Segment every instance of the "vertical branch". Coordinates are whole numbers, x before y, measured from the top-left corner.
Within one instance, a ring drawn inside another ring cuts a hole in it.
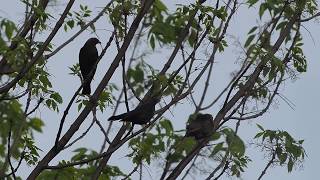
[[[140,164],[140,170],[139,175],[140,173],[139,180],[142,180],[143,174],[142,175],[143,171],[142,161]]]
[[[58,144],[58,142],[60,138],[64,123],[66,118],[73,103],[75,99],[79,93],[82,87],[82,85],[81,85],[74,94],[67,106],[65,110],[64,109],[64,113],[60,121],[59,127],[56,137],[55,142],[55,146],[59,145]]]
[[[128,113],[130,111],[128,103],[127,88],[126,89],[125,75],[126,77],[125,71],[126,73],[125,66],[125,53],[121,61],[122,65],[122,76],[123,90],[125,101],[126,109]],[[118,51],[120,50],[120,46],[118,38],[117,33],[116,33],[115,38],[116,44]],[[116,30],[114,31],[116,32]]]
[[[140,11],[134,20],[129,30],[127,35],[126,35],[120,51],[116,57],[114,62],[113,63],[110,68],[116,68],[124,55],[133,37],[135,32],[139,26],[140,22],[144,16],[151,7],[154,1],[155,0],[148,0],[150,1],[145,1]],[[94,173],[92,177],[92,179],[98,179],[102,171],[103,170],[112,154],[111,152],[110,154],[106,156],[100,161],[99,165]],[[112,148],[118,144],[126,130],[129,125],[130,124],[124,124],[120,129],[118,132],[116,136],[110,145],[108,149]],[[111,77],[112,76],[108,77],[105,76],[103,80],[102,80],[93,96],[95,96],[98,91],[100,90],[101,86],[107,83]],[[121,56],[118,55],[121,54]],[[130,41],[127,40],[129,39]]]
[[[137,48],[139,40],[140,40],[142,32],[144,28],[144,22],[143,22],[141,27],[139,31],[133,47],[133,49],[129,62],[128,67],[130,67],[134,59],[135,58],[133,58]],[[120,93],[116,102],[116,104],[112,114],[112,116],[116,114],[117,111],[120,104],[120,102],[124,93],[124,89],[122,89]],[[107,136],[109,135],[110,131],[114,121],[110,121],[106,132]],[[100,154],[102,153],[105,148],[106,144],[106,138],[100,149]]]
[[[199,103],[196,107],[196,112],[198,112],[200,110],[205,98],[205,96],[206,96],[209,85],[209,82],[210,80],[213,67],[213,62],[211,62],[209,69],[209,70],[206,81],[205,80],[205,85],[201,98]]]
[[[186,75],[186,78],[191,72],[191,70],[194,60],[192,60],[189,66],[189,71],[186,66],[184,66],[184,70]],[[181,53],[183,61],[186,62],[187,60],[185,58],[185,54],[183,46],[181,46]],[[194,97],[191,93],[190,96],[191,100],[194,105],[195,106],[196,106],[196,102]],[[190,88],[190,79],[188,78],[185,79],[185,84],[189,86],[187,87]]]
[[[12,176],[14,180],[16,180],[15,170],[11,161],[11,149],[10,144],[11,146],[11,140],[12,126],[12,122],[10,119],[9,126],[8,141],[7,139],[8,143],[7,150],[7,157],[8,161],[11,171]]]

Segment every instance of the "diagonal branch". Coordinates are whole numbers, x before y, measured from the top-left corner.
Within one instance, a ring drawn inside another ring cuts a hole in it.
[[[18,81],[23,78],[28,71],[33,67],[42,56],[47,47],[51,41],[55,36],[58,31],[62,25],[67,15],[75,1],[76,0],[70,0],[67,5],[64,11],[60,17],[52,31],[49,35],[36,54],[32,59],[31,62],[22,68],[15,78],[3,87],[0,88],[0,94],[7,93],[11,88],[15,86]]]

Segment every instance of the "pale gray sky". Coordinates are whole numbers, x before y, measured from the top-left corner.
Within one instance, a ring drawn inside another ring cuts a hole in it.
[[[247,142],[251,142],[257,130],[255,123],[259,123],[267,129],[279,129],[288,131],[292,136],[298,139],[305,139],[304,146],[308,156],[305,161],[302,169],[297,169],[288,175],[286,167],[269,169],[264,179],[268,180],[281,179],[299,180],[303,179],[307,180],[317,179],[320,159],[320,149],[318,129],[320,125],[317,114],[319,108],[318,101],[320,98],[319,74],[320,70],[320,24],[312,21],[304,24],[306,29],[302,29],[305,44],[304,50],[308,60],[308,72],[301,74],[296,82],[287,81],[281,89],[282,94],[293,102],[295,106],[293,111],[283,100],[278,99],[278,107],[273,106],[263,117],[250,121],[242,123],[239,132],[240,136]],[[78,78],[69,75],[69,67],[78,62],[78,54],[79,50],[88,38],[95,35],[84,32],[74,41],[49,60],[48,68],[52,75],[51,79],[55,90],[59,91],[64,100],[64,104],[60,106],[60,114],[55,113],[41,106],[41,111],[37,111],[36,115],[41,117],[45,122],[44,133],[36,135],[36,141],[38,145],[43,151],[40,155],[44,155],[53,144],[55,136],[62,113],[72,95],[78,87],[80,83]],[[213,74],[214,87],[210,89],[213,98],[229,78],[230,69],[237,67],[234,63],[235,59],[238,55],[236,52],[236,47],[230,43],[228,48],[223,54],[218,56],[216,66],[218,67]],[[233,18],[228,37],[230,41],[232,35],[244,44],[248,30],[259,21],[258,16],[242,6]],[[267,161],[257,148],[249,147],[247,149],[248,154],[253,161],[249,165],[248,169],[243,173],[242,178],[246,180],[257,179]],[[23,19],[23,4],[16,0],[3,0],[0,10],[0,16],[9,18],[17,21]],[[183,112],[193,112],[193,110],[186,100],[185,103],[173,111],[174,116],[167,114],[168,118],[172,119],[176,129],[180,129],[184,128],[186,119],[189,114]],[[89,133],[87,137],[75,145],[75,147],[85,147],[93,149],[99,149],[103,139],[96,125],[95,129]],[[112,156],[111,164],[117,165],[125,172],[131,171],[132,165],[125,156],[127,152],[127,146],[123,146]],[[101,62],[92,85],[94,89],[105,72],[115,54],[115,48],[113,51],[108,50],[106,55]],[[106,18],[101,18],[97,24],[99,38],[104,46],[110,34],[111,27],[106,26]],[[88,5],[95,13],[107,2],[103,0],[95,0],[83,1],[77,1],[74,7],[78,9],[80,3]],[[79,29],[66,33],[62,28],[52,42],[58,46]],[[163,61],[169,56],[170,49],[165,48],[161,53],[155,53],[148,62],[156,60]],[[148,173],[145,171],[144,176],[148,179],[157,179],[160,170],[150,166],[147,170],[151,173],[152,178],[148,177]],[[67,119],[66,128],[74,120],[77,114],[76,106],[74,106]],[[71,158],[70,150],[66,150],[50,163],[54,165],[60,158]],[[26,177],[32,168],[24,165],[18,173],[21,177]],[[107,125],[106,119],[110,116],[109,110],[103,115],[98,117],[103,124]],[[176,1],[164,0],[169,6],[172,9],[176,3],[185,3],[188,1]],[[89,117],[81,127],[87,127],[91,120]],[[121,123],[116,123],[112,132],[116,132]],[[55,11],[63,11],[58,7],[54,7]],[[111,82],[117,82],[118,78],[113,78]],[[81,130],[75,137],[82,133]],[[163,55],[163,51],[168,53]],[[214,108],[211,112],[216,112]]]

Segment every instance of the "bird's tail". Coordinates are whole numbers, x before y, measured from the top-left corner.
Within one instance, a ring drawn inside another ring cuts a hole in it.
[[[123,114],[118,115],[114,116],[112,116],[107,120],[110,121],[120,120],[124,118],[125,113]]]
[[[86,95],[90,95],[91,94],[91,90],[90,83],[84,83],[83,85],[82,94]]]

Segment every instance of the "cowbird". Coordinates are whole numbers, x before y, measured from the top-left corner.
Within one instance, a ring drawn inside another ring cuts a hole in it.
[[[157,98],[152,98],[144,102],[140,103],[135,109],[126,113],[120,114],[121,115],[111,116],[108,120],[108,121],[112,121],[119,120],[127,122],[132,122],[133,124],[137,124],[141,125],[145,124],[149,122],[153,116],[155,111],[155,106],[159,101],[159,99]]]
[[[193,137],[197,140],[199,140],[203,138],[211,136],[213,132],[214,128],[213,119],[212,115],[208,114],[203,114],[199,113],[195,116],[197,117],[192,117],[186,127],[186,137]]]
[[[90,95],[91,93],[91,89],[90,85],[95,73],[96,69],[96,64],[98,60],[98,52],[96,47],[96,43],[97,44],[101,42],[96,38],[89,38],[84,45],[80,50],[79,55],[79,61],[81,74],[83,78],[83,87],[82,94],[86,95]]]

